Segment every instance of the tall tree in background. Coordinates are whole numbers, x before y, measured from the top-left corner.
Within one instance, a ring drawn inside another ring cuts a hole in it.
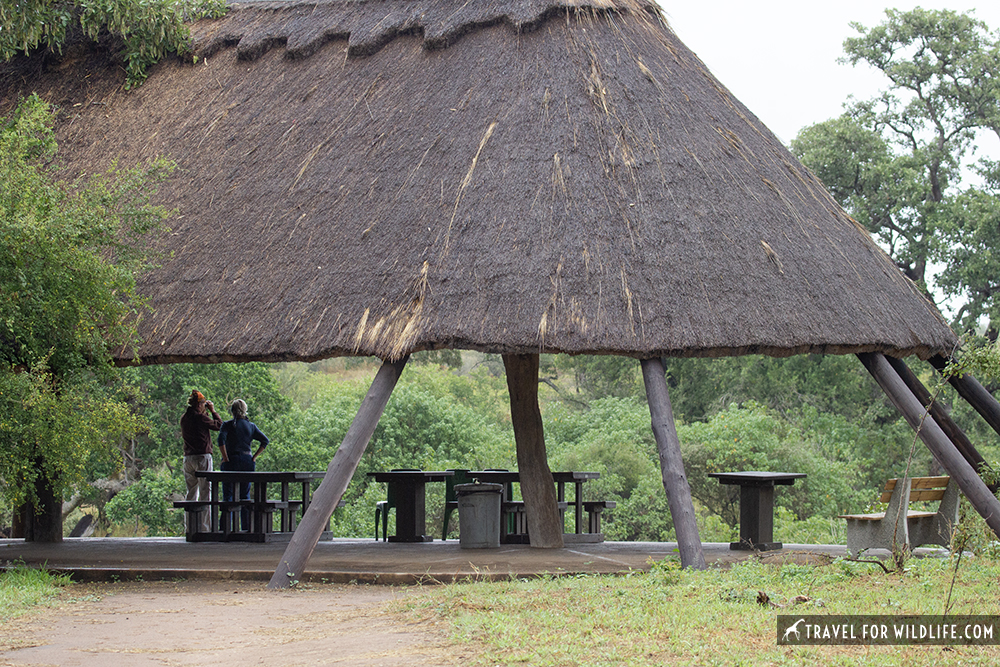
[[[156,184],[168,176],[173,165],[161,160],[141,168],[111,171],[70,182],[61,181],[53,164],[57,147],[52,132],[53,115],[48,105],[35,96],[25,100],[9,118],[0,120],[0,490],[14,507],[25,507],[26,538],[53,542],[62,538],[62,492],[83,481],[84,472],[93,458],[115,458],[119,441],[145,428],[142,420],[134,416],[129,404],[130,390],[120,383],[111,363],[111,350],[132,345],[136,337],[135,320],[144,303],[135,290],[135,274],[148,266],[147,237],[162,229],[167,212],[148,203]]]
[[[1000,133],[1000,39],[982,22],[967,14],[918,8],[911,11],[886,10],[887,20],[874,28],[851,24],[860,34],[844,42],[847,63],[864,63],[883,72],[889,85],[877,99],[852,102],[843,116],[804,129],[792,143],[793,152],[821,178],[841,205],[876,236],[905,274],[926,289],[931,281],[947,295],[965,301],[958,314],[959,325],[971,327],[983,314],[997,321],[993,296],[1000,283],[1000,273],[985,263],[964,263],[985,248],[991,250],[1000,238],[996,229],[997,164],[985,162],[970,166],[980,136]],[[977,172],[986,178],[986,188],[968,187],[968,175]],[[938,275],[929,274],[931,263],[942,262],[946,268]]]

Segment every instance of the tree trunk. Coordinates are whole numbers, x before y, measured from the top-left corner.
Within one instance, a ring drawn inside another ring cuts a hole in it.
[[[53,543],[63,541],[63,528],[62,499],[61,492],[56,490],[57,485],[51,482],[45,474],[41,461],[36,461],[35,465],[39,473],[35,483],[35,492],[37,499],[37,503],[26,503],[24,507],[24,541]]]
[[[651,425],[657,445],[660,459],[662,478],[678,542],[682,568],[707,569],[701,544],[689,485],[687,481],[663,367],[661,360],[655,358],[641,361],[643,375],[651,417]]]
[[[924,409],[883,355],[875,353],[863,353],[857,355],[880,386],[935,457],[939,460],[994,533],[1000,538],[1000,502],[990,491],[978,474],[958,451],[934,419]]]
[[[510,398],[512,420],[516,446],[520,488],[525,505],[525,511],[531,547],[544,548],[563,548],[563,526],[559,512],[554,481],[547,461],[542,420],[537,399],[539,355],[503,355]]]
[[[322,482],[312,497],[312,501],[295,531],[269,583],[267,588],[287,588],[302,576],[306,564],[352,478],[397,382],[408,359],[404,358],[393,363],[383,363],[375,378],[341,444],[328,467]]]

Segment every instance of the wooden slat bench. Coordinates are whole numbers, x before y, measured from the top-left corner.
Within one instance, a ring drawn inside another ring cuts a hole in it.
[[[181,500],[172,502],[175,508],[184,509],[188,516],[187,525],[187,536],[189,541],[215,541],[219,539],[241,541],[240,534],[247,535],[246,541],[266,541],[265,535],[273,532],[273,512],[282,510],[282,516],[287,516],[289,525],[279,527],[279,532],[291,532],[295,530],[295,515],[302,507],[302,501],[292,500],[287,501],[269,500],[259,502],[251,500],[214,501],[192,501]],[[218,535],[202,533],[198,531],[198,514],[205,509],[211,509],[218,512]],[[237,513],[247,507],[250,511],[251,529],[244,531],[239,530],[239,517]]]
[[[947,476],[889,479],[879,501],[889,504],[884,513],[842,515],[838,518],[847,519],[847,550],[855,555],[866,549],[874,548],[895,549],[912,549],[924,544],[949,545],[953,531],[958,521],[958,511],[959,491],[956,483]],[[941,501],[936,512],[911,510],[908,503],[921,501]],[[896,517],[906,519],[897,523]]]
[[[501,501],[501,544],[530,544],[524,501],[505,501]],[[558,502],[557,506],[561,513],[566,511],[570,505],[566,502]]]

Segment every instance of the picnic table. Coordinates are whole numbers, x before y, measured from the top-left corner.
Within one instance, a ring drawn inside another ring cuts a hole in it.
[[[431,542],[434,538],[426,534],[425,491],[427,482],[443,482],[448,477],[453,476],[454,471],[393,470],[369,472],[368,476],[373,477],[375,481],[385,483],[393,487],[388,495],[394,499],[396,514],[396,534],[388,537],[388,541],[399,542]]]
[[[599,478],[601,473],[586,471],[557,471],[551,473],[557,488],[557,501],[562,515],[571,505],[574,511],[575,524],[573,533],[564,533],[564,543],[594,543],[603,542],[603,535],[600,531],[600,517],[603,510],[613,508],[616,504],[612,501],[583,501],[583,486],[586,482]],[[480,482],[497,483],[502,484],[505,490],[501,505],[502,510],[501,523],[501,543],[528,543],[527,529],[523,520],[524,512],[523,502],[506,497],[506,490],[512,483],[519,483],[519,475],[518,471],[485,470],[483,471],[469,471],[468,476]],[[575,491],[572,502],[566,500],[566,488],[567,484],[573,484]],[[588,521],[584,523],[583,514],[585,510],[588,514]]]
[[[772,472],[763,471],[707,473],[709,477],[717,478],[721,484],[740,486],[740,542],[730,543],[730,550],[757,551],[781,550],[783,543],[775,542],[773,536],[773,514],[775,485],[792,485],[796,479],[807,477],[805,473]]]
[[[294,532],[298,516],[307,509],[311,498],[311,486],[314,481],[324,478],[325,471],[197,471],[196,476],[206,478],[210,485],[210,501],[175,501],[173,506],[185,509],[189,514],[187,541],[197,542],[210,541],[272,542],[289,540]],[[230,501],[223,500],[219,490],[222,483],[233,485],[234,497],[239,495],[240,484],[250,484],[250,500],[236,498]],[[207,509],[211,514],[209,533],[200,531],[196,513]],[[249,509],[250,525],[246,530],[238,530],[239,514],[243,508]],[[273,484],[280,485],[279,498],[269,499],[268,487]],[[291,485],[301,485],[301,500],[291,499]],[[277,530],[274,523],[276,512],[278,520]],[[330,533],[324,533],[326,539]]]

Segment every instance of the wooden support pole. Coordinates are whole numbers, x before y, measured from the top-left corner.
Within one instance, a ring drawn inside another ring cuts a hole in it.
[[[331,517],[352,478],[407,361],[408,356],[393,363],[383,363],[375,378],[341,444],[328,467],[324,479],[314,494],[308,508],[293,535],[269,583],[267,588],[286,588],[301,577],[308,561]]]
[[[538,354],[528,355],[503,355],[510,400],[512,421],[516,446],[520,488],[524,502],[530,545],[541,548],[563,548],[563,525],[558,509],[555,485],[547,460],[542,420],[537,398],[539,359]]]
[[[651,417],[651,423],[659,454],[663,482],[678,542],[682,568],[706,569],[706,564],[700,540],[692,498],[683,463],[663,366],[660,358],[641,360],[642,371]]]
[[[970,374],[964,374],[960,376],[953,376],[948,378],[949,383],[954,387],[961,397],[967,401],[986,421],[996,432],[1000,434],[1000,402]],[[948,360],[940,354],[930,358],[929,362],[940,372],[944,371],[948,364]]]
[[[1000,538],[1000,502],[990,491],[974,469],[957,450],[933,417],[926,415],[923,407],[883,355],[876,353],[863,353],[857,355],[879,385],[933,454],[937,458],[996,535]]]
[[[904,360],[889,355],[886,359],[917,399],[935,420],[962,455],[975,471],[979,472],[984,459],[964,432],[952,419],[946,410],[941,404],[934,400],[930,392],[908,366]],[[989,490],[995,493],[997,489],[996,485],[988,485]]]

